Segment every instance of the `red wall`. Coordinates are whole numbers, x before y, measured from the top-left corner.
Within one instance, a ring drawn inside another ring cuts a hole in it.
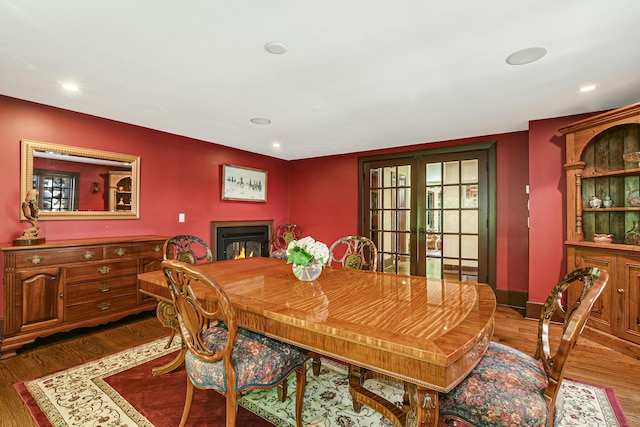
[[[300,224],[305,233],[329,244],[342,235],[357,233],[357,172],[358,156],[424,149],[496,140],[497,174],[497,289],[528,292],[532,301],[543,301],[551,288],[564,272],[563,193],[563,138],[558,136],[558,127],[577,119],[569,118],[535,121],[530,132],[518,132],[415,145],[393,149],[301,160],[290,162],[122,123],[0,96],[0,180],[3,184],[0,196],[0,242],[8,242],[19,236],[28,224],[19,220],[20,140],[27,139],[139,155],[141,159],[141,185],[140,220],[122,220],[41,221],[41,234],[49,240],[76,238],[152,234],[169,235],[186,233],[198,235],[209,241],[209,224],[211,220],[272,219],[275,224],[290,222]],[[223,162],[268,170],[267,203],[220,201],[220,166]],[[527,183],[531,186],[532,234],[527,227]],[[178,223],[179,212],[186,213],[186,223]]]
[[[40,234],[48,240],[113,236],[195,234],[209,242],[210,220],[273,219],[276,224],[288,221],[288,174],[286,161],[122,123],[0,96],[0,181],[2,185],[0,196],[0,242],[9,242],[21,235],[29,223],[20,221],[20,139],[27,139],[139,155],[141,159],[140,202],[140,219],[116,220],[40,221]],[[226,201],[220,199],[221,163],[228,163],[268,170],[267,203]],[[186,222],[178,223],[179,212],[186,213]],[[0,292],[1,315],[4,311],[4,292]],[[5,268],[2,258],[0,268]]]
[[[567,272],[564,243],[566,232],[566,183],[564,166],[565,162],[565,138],[557,129],[596,113],[535,121],[530,122],[529,136],[530,178],[530,234],[536,238],[530,238],[529,259],[529,301],[545,302],[552,286]]]
[[[377,151],[294,161],[288,166],[291,174],[289,192],[291,221],[300,225],[306,234],[330,244],[340,236],[358,233],[358,182],[357,169],[359,156],[419,150],[491,141],[496,141],[497,175],[497,187],[494,195],[497,201],[497,233],[496,254],[497,262],[496,283],[497,289],[528,292],[528,253],[527,200],[525,188],[528,183],[528,139],[526,131],[506,134],[469,138],[452,141],[431,143]]]
[[[341,236],[358,234],[358,155],[354,154],[292,161],[289,166],[290,177],[289,196],[290,205],[289,212],[291,222],[300,225],[305,234],[313,237],[330,245]]]
[[[213,220],[272,219],[277,223],[288,220],[288,177],[286,161],[122,123],[0,96],[0,180],[3,184],[0,205],[3,220],[0,224],[0,242],[8,242],[19,236],[28,224],[19,220],[20,201],[19,188],[20,140],[25,139],[105,150],[141,156],[140,205],[140,219],[122,220],[41,221],[41,235],[50,240],[75,238],[153,234],[171,235],[181,233],[192,233],[209,240],[209,222]],[[267,203],[225,201],[220,200],[221,163],[228,163],[264,169],[268,172]],[[186,223],[178,223],[179,212],[186,213]]]

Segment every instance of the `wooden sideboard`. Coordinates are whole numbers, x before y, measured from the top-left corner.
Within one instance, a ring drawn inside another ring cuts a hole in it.
[[[157,301],[138,292],[137,274],[160,269],[163,244],[167,237],[157,236],[137,236],[131,237],[52,241],[37,246],[3,246],[4,258],[4,333],[0,348],[0,359],[15,356],[17,349],[37,338],[80,327],[89,327],[118,320],[128,315],[155,309]]]

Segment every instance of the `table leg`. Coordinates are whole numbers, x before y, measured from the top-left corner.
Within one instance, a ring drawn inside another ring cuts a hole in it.
[[[405,408],[407,412],[407,419],[406,426],[417,427],[434,427],[438,426],[439,418],[439,407],[438,392],[406,381],[404,382],[405,396],[405,406],[408,402],[408,407]]]
[[[374,373],[364,368],[349,364],[349,390],[352,397],[353,407],[356,412],[360,412],[362,403],[380,413],[398,427],[405,427],[406,419],[405,413],[391,402],[376,394],[368,390],[364,386],[364,381]]]
[[[159,301],[156,312],[157,317],[163,326],[172,329],[172,334],[167,345],[170,345],[171,341],[176,333],[180,335],[179,327],[175,312],[175,308],[172,303],[159,299]],[[183,363],[186,352],[186,347],[182,344],[181,348],[176,358],[175,358],[170,362],[164,365],[152,369],[152,374],[155,376],[163,375],[176,369]]]
[[[369,378],[380,376],[373,372],[355,365],[349,365],[349,390],[352,397],[354,410],[359,413],[363,404],[380,413],[398,427],[438,427],[438,392],[406,381],[403,382],[405,391],[402,410],[391,402],[365,388],[364,381]]]

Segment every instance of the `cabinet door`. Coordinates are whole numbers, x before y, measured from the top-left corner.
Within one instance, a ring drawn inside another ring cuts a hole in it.
[[[591,310],[588,322],[588,325],[593,328],[610,334],[614,334],[613,329],[616,320],[611,318],[620,308],[613,306],[612,295],[612,288],[617,276],[616,269],[616,256],[597,251],[581,250],[575,250],[574,265],[570,270],[579,268],[590,267],[595,267],[606,270],[609,274],[610,279],[607,287],[596,302]],[[568,297],[570,301],[575,301],[578,295],[573,295],[570,288]]]
[[[620,275],[617,286],[611,289],[611,295],[616,301],[615,306],[619,308],[620,318],[618,322],[618,329],[617,334],[620,338],[640,344],[640,258],[620,257],[619,261]]]
[[[20,311],[20,323],[22,332],[37,329],[49,327],[62,322],[64,302],[62,283],[60,279],[60,270],[56,268],[17,273],[22,309]]]

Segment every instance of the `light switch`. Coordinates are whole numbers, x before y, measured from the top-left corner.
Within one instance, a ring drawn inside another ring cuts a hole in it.
[[[183,213],[179,213],[179,221],[180,223],[184,223],[185,221],[185,214]]]

